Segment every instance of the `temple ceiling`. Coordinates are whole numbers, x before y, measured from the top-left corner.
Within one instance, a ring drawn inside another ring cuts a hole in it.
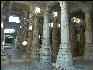
[[[23,10],[29,10],[29,6],[37,6],[41,8],[42,10],[44,7],[44,10],[47,6],[49,8],[49,12],[52,13],[54,11],[56,11],[60,13],[60,5],[58,1],[12,1],[12,5],[11,12],[20,12],[20,14],[23,13]],[[93,1],[89,2],[91,1],[85,2],[87,1],[67,1],[68,5],[67,3],[68,7],[67,5],[68,9],[68,12],[71,13],[82,10],[84,13],[85,5],[88,4],[92,4],[93,7]]]
[[[47,6],[49,9],[49,13],[52,13],[54,11],[58,12],[59,16],[60,19],[60,14],[61,10],[60,3],[57,1],[12,1],[11,8],[10,14],[11,13],[18,14],[24,17],[28,16],[27,13],[28,15],[29,8],[33,6],[33,7],[37,7],[36,6],[41,8],[42,10],[42,11],[46,9]],[[74,16],[78,16],[84,19],[85,18],[84,14],[85,8],[86,10],[86,5],[90,5],[91,4],[93,8],[93,1],[86,1],[88,2],[84,1],[67,1],[68,12],[71,17]],[[8,1],[3,1],[0,3],[4,3]],[[93,12],[93,9],[90,10]],[[78,15],[75,15],[76,14]]]

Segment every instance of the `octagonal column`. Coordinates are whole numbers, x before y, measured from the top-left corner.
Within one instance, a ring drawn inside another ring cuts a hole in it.
[[[93,61],[93,45],[92,38],[93,40],[92,29],[92,23],[91,12],[91,8],[92,10],[91,6],[87,6],[85,13],[85,20],[86,24],[85,33],[85,46],[84,55],[84,59],[92,59]]]
[[[43,35],[42,44],[40,52],[40,62],[42,63],[42,67],[43,69],[41,70],[51,70],[51,51],[50,42],[49,33],[49,29],[48,16],[48,9],[46,9],[44,13],[44,18],[43,31]]]
[[[28,39],[27,37],[28,41],[27,39],[28,42],[26,50],[27,50],[27,53],[31,54],[32,43],[33,37],[33,30],[31,29],[33,25],[33,16],[32,18],[33,14],[32,9],[31,7],[29,10],[30,14],[29,12],[29,22],[28,35]]]
[[[59,51],[57,57],[56,64],[56,68],[60,69],[58,70],[63,70],[61,69],[66,70],[75,70],[73,66],[72,65],[72,61],[73,63],[72,58],[71,49],[69,37],[69,29],[68,20],[67,7],[67,3],[64,1],[60,1],[61,13],[61,43],[59,49]]]
[[[31,51],[31,56],[32,60],[36,60],[39,61],[40,60],[40,56],[39,52],[40,48],[39,37],[39,25],[38,18],[38,14],[34,14],[34,21],[33,26],[34,24],[33,34],[33,38]]]
[[[25,27],[24,22],[25,24],[24,19],[21,19],[21,27],[19,31],[18,32],[18,37],[19,41],[18,39],[19,45],[19,49],[23,51],[24,53],[25,48],[23,44],[22,43],[25,39]]]

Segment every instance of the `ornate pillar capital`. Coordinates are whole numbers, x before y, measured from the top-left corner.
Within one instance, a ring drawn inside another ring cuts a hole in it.
[[[65,2],[67,1],[59,1],[61,9],[66,8],[67,3]]]

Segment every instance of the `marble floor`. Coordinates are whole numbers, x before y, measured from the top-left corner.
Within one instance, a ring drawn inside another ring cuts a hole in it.
[[[27,55],[19,51],[18,49],[14,48],[13,44],[11,47],[12,48],[9,48],[5,49],[5,50],[7,54],[6,54],[8,58],[8,63],[6,64],[2,64],[5,62],[1,61],[1,70],[45,70],[43,69],[42,68],[40,62],[32,61],[30,57],[30,56]],[[85,70],[93,70],[93,61],[86,60],[80,59],[76,60],[74,60],[74,64],[72,64],[76,67],[78,67],[85,68],[81,70],[87,69]],[[78,68],[77,70],[79,70]]]

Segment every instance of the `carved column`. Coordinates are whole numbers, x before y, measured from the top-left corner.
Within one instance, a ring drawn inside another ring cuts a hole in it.
[[[21,43],[21,39],[22,29],[21,31],[22,27],[21,25],[21,27],[17,33],[18,33],[18,49],[21,49],[22,41]]]
[[[4,38],[4,30],[5,29],[1,28],[1,51],[5,50],[4,49],[3,46],[2,42],[3,44]]]
[[[74,70],[74,67],[72,65],[73,60],[72,59],[71,49],[69,37],[69,29],[68,20],[67,7],[67,3],[64,1],[60,1],[61,13],[61,43],[59,49],[59,51],[57,57],[56,64],[56,68],[58,68],[60,70],[64,69],[65,70]]]
[[[23,45],[21,45],[21,49],[24,53],[25,51],[25,46],[22,44],[24,42],[25,40],[25,33],[26,35],[25,27],[24,23],[23,23],[21,35],[21,41],[22,43],[21,44]]]
[[[11,9],[10,5],[12,4],[8,4],[11,2],[6,2],[2,1],[1,6],[1,23],[3,23],[3,28],[1,28],[1,64],[8,64],[9,62],[9,60],[6,53],[5,49],[3,48],[3,44],[2,43],[4,40],[4,25],[6,21],[5,18],[6,20],[6,15],[7,17],[10,13],[10,7]],[[6,3],[7,3],[7,4],[6,5]],[[7,7],[7,8],[6,9],[6,7]],[[3,55],[3,56],[2,57],[2,55]]]
[[[93,61],[93,45],[92,38],[93,40],[92,29],[92,24],[91,11],[92,7],[91,9],[91,5],[87,6],[85,13],[85,20],[86,24],[85,33],[85,48],[84,55],[84,59],[92,59]]]
[[[19,31],[19,38],[18,36],[19,40],[19,49],[23,51],[25,50],[25,49],[22,43],[25,39],[25,30],[24,19],[21,19],[21,27]]]
[[[39,61],[40,59],[40,54],[39,53],[40,49],[39,36],[39,25],[38,18],[39,20],[38,15],[39,14],[34,14],[34,21],[33,26],[34,24],[33,33],[33,38],[31,51],[31,56],[32,60],[36,60]]]
[[[56,60],[57,55],[58,51],[59,42],[58,41],[58,35],[57,22],[57,17],[54,17],[54,23],[53,24],[55,25],[53,25],[52,38],[52,51],[51,49],[52,53],[52,62],[55,62]]]
[[[33,14],[31,7],[29,10],[29,21],[28,34],[28,39],[27,37],[28,41],[27,48],[26,47],[27,53],[31,54],[32,43],[33,35],[33,30],[30,30],[29,27],[32,26],[33,26],[33,16],[32,18]]]
[[[2,42],[4,41],[4,30],[5,29],[1,28],[1,51],[4,50]],[[3,21],[3,16],[2,14],[3,10],[2,12],[3,6],[3,2],[1,2],[1,24]]]
[[[44,18],[43,31],[43,35],[42,44],[40,52],[40,62],[42,63],[42,67],[43,69],[41,70],[51,70],[51,51],[50,42],[49,33],[49,29],[48,16],[48,8],[47,8],[44,13]]]

